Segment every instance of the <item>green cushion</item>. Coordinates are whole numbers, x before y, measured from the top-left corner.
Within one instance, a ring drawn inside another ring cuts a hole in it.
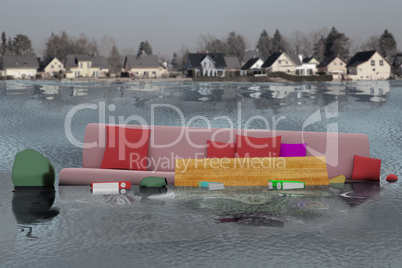
[[[162,177],[147,177],[143,179],[142,179],[139,184],[140,187],[162,187],[167,185],[167,181],[166,178]]]
[[[55,180],[55,171],[53,166],[49,160],[36,151],[32,149],[28,149],[17,153],[15,158],[12,170],[12,181],[15,186],[54,186]]]

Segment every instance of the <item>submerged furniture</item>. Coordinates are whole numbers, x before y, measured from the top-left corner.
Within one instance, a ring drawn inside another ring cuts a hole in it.
[[[88,124],[85,131],[84,142],[87,146],[83,149],[82,168],[65,168],[60,172],[59,185],[88,185],[92,182],[111,181],[130,181],[134,184],[138,184],[144,178],[149,176],[166,178],[168,184],[175,184],[175,169],[176,159],[201,159],[207,157],[207,140],[212,140],[220,142],[235,142],[236,134],[257,137],[267,137],[282,136],[281,142],[290,144],[307,143],[307,156],[325,156],[327,172],[329,178],[343,174],[347,179],[351,179],[353,169],[354,155],[369,157],[369,142],[367,136],[363,134],[314,132],[291,131],[278,131],[247,129],[248,130],[208,128],[198,128],[163,126],[144,126],[150,129],[149,144],[147,160],[147,170],[100,169],[106,145],[106,126],[102,124]],[[142,128],[137,125],[126,125],[130,128]]]
[[[167,185],[167,181],[166,178],[160,177],[146,177],[139,182],[139,186],[142,187],[149,187],[147,188],[156,187],[163,187]]]
[[[268,180],[296,180],[301,181],[307,185],[327,185],[328,181],[327,166],[326,168],[325,157],[321,156],[311,157],[261,157],[239,158],[227,158],[187,159],[180,159],[176,161],[175,178],[175,186],[198,186],[200,181],[204,180],[222,183],[227,186],[268,186]]]
[[[28,149],[17,153],[15,158],[12,170],[12,181],[15,186],[54,186],[55,178],[55,171],[53,166],[49,160],[36,151],[32,149]]]

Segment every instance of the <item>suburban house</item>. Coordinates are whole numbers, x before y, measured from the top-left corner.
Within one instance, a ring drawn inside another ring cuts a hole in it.
[[[195,76],[193,77],[202,76],[211,77],[218,76],[222,77],[225,76],[225,72],[226,64],[225,59],[222,53],[189,53],[187,58],[186,67],[188,76]]]
[[[303,55],[289,54],[288,55],[292,60],[295,65],[295,75],[305,76],[308,75],[314,75],[316,72],[316,65],[312,59],[312,63],[305,63],[303,60]]]
[[[148,78],[148,77],[157,78],[167,73],[167,69],[162,65],[156,55],[148,55],[144,54],[140,56],[130,55],[126,56],[124,62],[123,67],[124,71],[129,73],[131,75],[129,76]]]
[[[43,62],[41,62],[39,70],[42,74],[42,77],[45,78],[52,78],[56,76],[57,77],[60,72],[60,71],[64,72],[64,65],[60,60],[55,57],[56,58],[53,58]]]
[[[250,58],[241,68],[241,74],[242,76],[247,75],[255,75],[262,74],[262,70],[261,67],[263,64],[264,63],[262,59],[258,57],[256,58]]]
[[[330,57],[326,58],[318,65],[317,66],[317,72],[320,73],[330,74],[332,75],[334,80],[338,80],[342,79],[342,76],[346,75],[347,71],[346,66],[346,62],[339,57],[337,56],[333,56],[335,57]]]
[[[391,67],[387,60],[380,54],[374,50],[372,51],[366,51],[357,53],[352,57],[347,65],[348,78],[354,80],[376,80],[389,79],[391,72]]]
[[[267,60],[263,63],[262,68],[266,70],[268,72],[283,72],[288,74],[293,75],[296,73],[296,67],[301,66],[302,64],[299,57],[296,55],[289,55],[284,52],[280,52],[278,53],[274,53],[269,56]]]
[[[33,78],[36,76],[39,65],[36,55],[8,55],[2,57],[0,67],[1,67],[3,76],[9,76],[15,79],[22,79]]]
[[[225,71],[225,76],[239,76],[240,74],[241,65],[239,60],[237,57],[232,56],[224,57],[224,59],[226,64]]]
[[[66,78],[87,77],[91,77],[95,78],[100,77],[106,77],[109,69],[107,59],[104,57],[98,56],[76,55],[67,55],[66,66],[65,64],[66,70]]]
[[[302,61],[302,65],[306,67],[304,68],[307,69],[307,74],[309,75],[313,75],[317,73],[317,65],[319,65],[319,63],[312,55],[311,57],[305,58]]]

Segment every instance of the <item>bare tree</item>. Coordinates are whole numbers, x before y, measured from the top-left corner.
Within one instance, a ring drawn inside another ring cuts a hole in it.
[[[380,37],[379,39],[378,35],[372,35],[361,45],[360,49],[364,51],[373,50],[377,50],[379,49],[380,41]]]
[[[174,61],[175,67],[178,71],[184,71],[186,68],[187,58],[189,53],[189,49],[186,47],[182,45],[180,49],[177,53],[173,53],[177,55],[174,57]]]
[[[72,49],[74,54],[89,55],[97,55],[99,54],[96,40],[92,39],[94,40],[89,41],[85,34],[82,33],[78,39],[74,42],[73,43],[73,49]]]
[[[302,32],[297,30],[291,35],[289,43],[290,43],[289,50],[293,53],[299,55],[310,56],[314,53],[311,52],[313,51],[312,44],[308,37]]]
[[[206,35],[201,34],[198,41],[197,42],[198,46],[198,50],[201,51],[211,53],[222,53],[226,55],[228,54],[228,47],[226,43],[222,40],[217,38],[210,34]]]
[[[98,48],[99,52],[99,55],[105,56],[109,55],[113,47],[117,47],[115,40],[111,37],[107,35],[105,35],[100,39]]]

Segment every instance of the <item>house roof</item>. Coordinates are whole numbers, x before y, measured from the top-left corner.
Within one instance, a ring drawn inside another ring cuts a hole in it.
[[[106,57],[100,56],[96,56],[98,57],[93,57],[92,60],[92,66],[98,67],[102,69],[108,69],[109,67],[108,59]]]
[[[100,56],[96,56],[78,55],[67,55],[66,58],[66,62],[69,67],[78,67],[78,62],[81,61],[89,61],[91,62],[91,66],[98,67],[102,69],[108,69],[109,67],[108,61],[106,57]]]
[[[189,53],[188,55],[188,59],[190,62],[192,67],[195,68],[202,68],[201,63],[208,55],[215,63],[215,67],[218,68],[225,68],[226,66],[225,59],[223,55],[223,53]]]
[[[240,69],[241,67],[241,65],[239,59],[237,57],[233,57],[234,56],[230,57],[224,57],[224,59],[226,64],[226,68],[229,69]]]
[[[56,58],[58,57],[52,57],[54,58],[50,58],[44,61],[40,61],[39,64],[40,67],[39,67],[42,72],[54,59],[56,59],[61,62],[61,61]]]
[[[302,65],[302,61],[301,61],[299,56],[296,54],[288,54],[286,52],[286,55],[288,55],[289,58],[293,61],[296,66],[300,66]]]
[[[376,52],[375,50],[371,51],[365,51],[356,53],[350,60],[348,64],[347,63],[347,67],[352,67],[357,66],[369,60]]]
[[[263,68],[267,68],[271,67],[282,54],[284,52],[277,52],[272,54],[271,54],[263,64],[261,67]]]
[[[337,58],[339,57],[337,56],[331,56],[333,57],[328,57],[326,58],[322,61],[321,61],[319,65],[316,66],[318,67],[325,67],[327,66]],[[338,59],[342,60],[345,64],[347,63],[340,58]]]
[[[261,58],[262,56],[262,54],[257,50],[250,50],[246,51],[243,57],[243,61],[247,61],[252,58]]]
[[[312,57],[308,57],[303,59],[303,63],[308,63],[314,59],[315,60],[314,56],[310,56]]]
[[[70,68],[73,67],[78,67],[78,61],[90,61],[90,56],[80,55],[66,55],[66,66],[67,64]]]
[[[36,55],[8,55],[2,57],[2,67],[3,69],[10,68],[35,68],[35,69],[39,68],[39,64]]]
[[[160,66],[159,58],[155,55],[147,55],[145,54],[139,57],[134,55],[130,55],[126,56],[125,64],[124,68],[155,68]]]
[[[259,60],[261,59],[259,58],[250,58],[241,68],[241,70],[248,70]]]

